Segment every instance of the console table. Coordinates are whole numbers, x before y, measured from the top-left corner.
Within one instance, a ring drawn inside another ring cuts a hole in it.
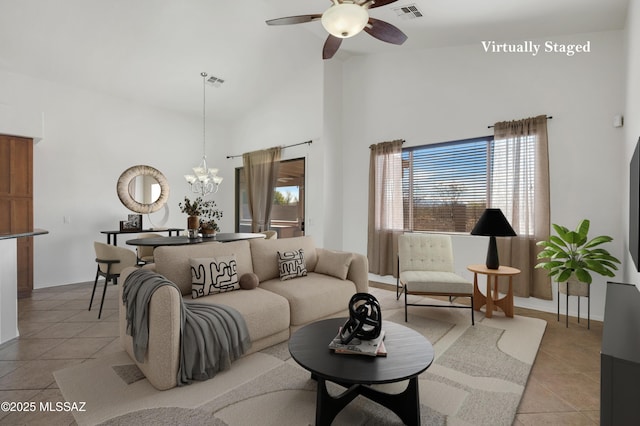
[[[111,238],[113,235],[113,245],[117,245],[117,235],[122,234],[150,233],[155,233],[168,232],[168,236],[172,236],[175,231],[177,237],[181,231],[185,230],[182,228],[163,228],[161,229],[144,229],[132,231],[122,231],[118,230],[114,231],[99,231],[103,234],[107,234],[107,244],[111,244]]]

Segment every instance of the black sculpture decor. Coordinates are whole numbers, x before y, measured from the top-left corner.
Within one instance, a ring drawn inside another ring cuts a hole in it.
[[[502,237],[515,236],[517,235],[499,208],[488,208],[483,213],[471,232],[471,235],[481,235],[490,237],[486,260],[486,265],[487,269],[499,269],[499,261],[496,241],[495,237],[498,236]]]
[[[381,308],[379,302],[373,295],[366,293],[356,293],[351,299],[349,303],[349,311],[350,317],[342,327],[340,335],[342,344],[347,344],[354,338],[365,340],[369,340],[377,338],[381,332],[382,321],[381,316]]]

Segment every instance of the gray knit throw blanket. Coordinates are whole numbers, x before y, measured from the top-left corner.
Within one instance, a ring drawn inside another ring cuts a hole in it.
[[[195,380],[206,380],[214,377],[216,373],[230,368],[231,363],[247,351],[251,345],[249,334],[244,319],[238,311],[228,306],[218,304],[184,303],[181,296],[180,362],[177,380],[178,386],[188,385]],[[147,269],[138,269],[129,275],[123,285],[123,302],[126,306],[127,334],[132,336],[134,354],[137,361],[143,363],[147,351],[149,334],[148,319],[148,304],[155,290],[165,285],[173,286],[181,294],[179,287],[161,275]]]

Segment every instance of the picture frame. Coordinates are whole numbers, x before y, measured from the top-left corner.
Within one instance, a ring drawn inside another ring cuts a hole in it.
[[[128,214],[128,220],[124,221],[120,221],[120,232],[136,232],[142,230],[142,215],[138,214]]]
[[[142,229],[142,215],[140,214],[129,214],[128,217],[128,222],[131,222],[132,225],[135,229],[140,230]]]

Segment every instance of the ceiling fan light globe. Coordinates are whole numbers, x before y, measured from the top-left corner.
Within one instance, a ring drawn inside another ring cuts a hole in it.
[[[366,25],[369,19],[369,15],[365,8],[357,4],[349,3],[334,4],[322,14],[321,22],[326,31],[338,38],[348,38],[356,35],[362,31]]]

